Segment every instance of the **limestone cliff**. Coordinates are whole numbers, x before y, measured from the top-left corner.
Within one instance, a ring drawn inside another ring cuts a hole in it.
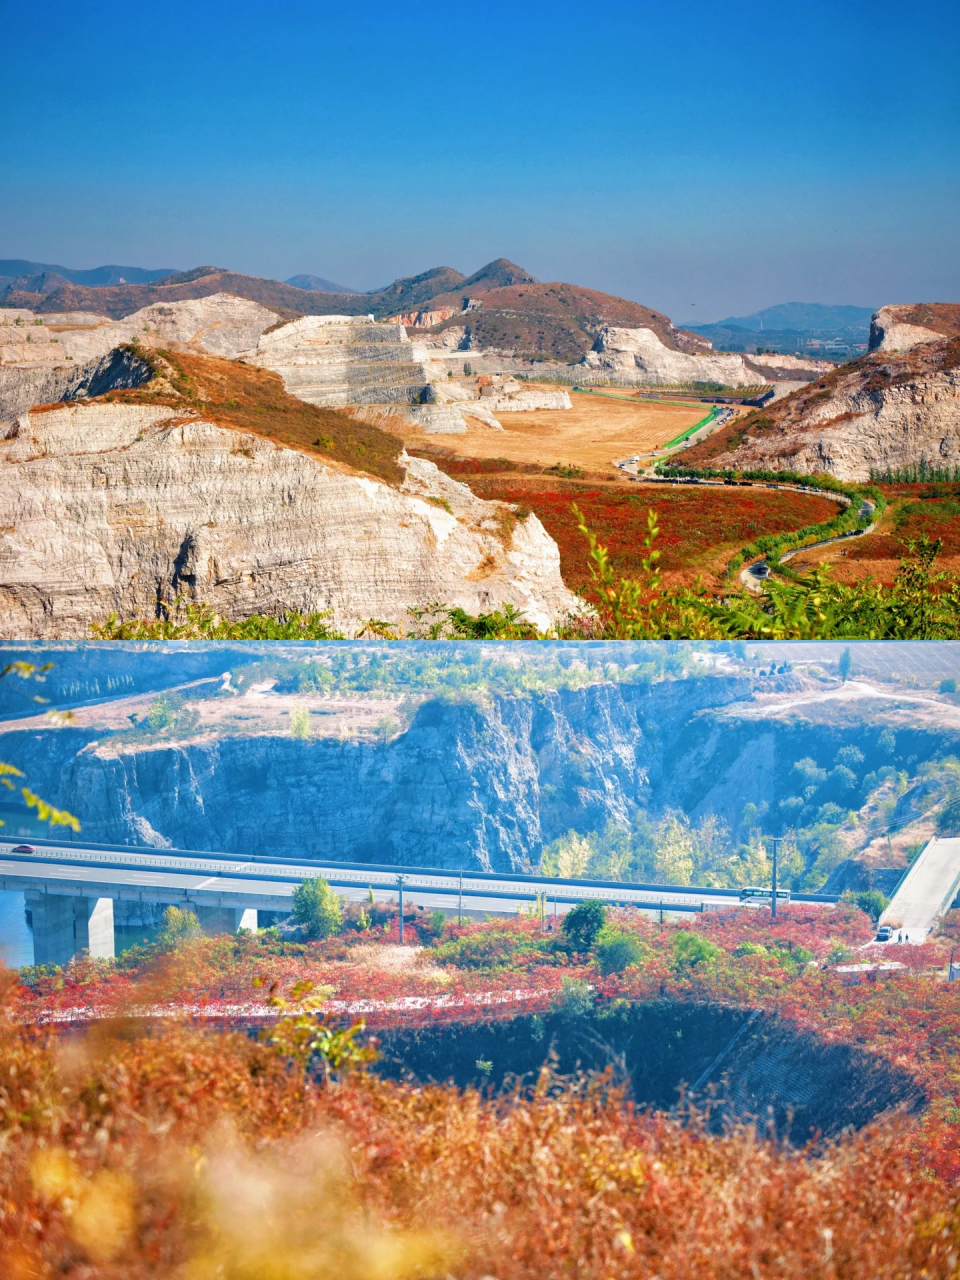
[[[35,405],[100,394],[114,386],[135,384],[107,377],[113,352],[120,346],[136,341],[145,346],[181,346],[230,359],[255,346],[262,332],[277,323],[276,313],[253,302],[222,293],[200,299],[151,305],[118,322],[85,313],[35,315],[29,311],[0,311],[0,422],[9,421]]]
[[[756,677],[716,674],[640,683],[604,683],[529,692],[434,698],[414,688],[409,715],[398,712],[398,691],[353,696],[314,694],[310,714],[314,736],[305,742],[289,736],[289,709],[304,705],[305,693],[217,695],[206,719],[158,733],[115,733],[99,725],[58,727],[42,716],[4,726],[0,755],[26,771],[33,787],[82,817],[85,839],[365,861],[499,870],[523,868],[538,861],[543,845],[573,830],[583,834],[630,822],[641,808],[655,814],[671,807],[696,819],[714,813],[736,833],[748,803],[777,816],[801,786],[794,764],[809,758],[827,774],[842,747],[855,744],[863,756],[859,776],[887,764],[909,769],[919,761],[956,754],[960,740],[957,716],[913,714],[890,699],[864,698],[854,704],[813,699],[798,716],[794,675],[758,686]],[[880,734],[889,726],[896,728],[896,755],[891,757]],[[126,708],[109,704],[105,713],[127,727]],[[384,736],[377,728],[383,718],[405,720]],[[222,659],[231,668],[244,659],[233,651]]]
[[[479,612],[510,602],[543,627],[576,607],[575,598],[561,584],[558,550],[534,515],[519,521],[508,506],[481,500],[423,460],[400,458],[406,478],[399,488],[254,433],[219,425],[188,408],[97,402],[34,411],[22,416],[0,444],[0,635],[9,637],[80,638],[115,610],[122,616],[154,616],[159,604],[179,598],[205,602],[229,619],[260,612],[333,610],[332,624],[350,631],[368,617],[401,621],[408,607],[439,601]]]
[[[810,473],[826,471],[844,480],[865,481],[875,472],[892,471],[925,463],[940,467],[960,467],[960,339],[939,338],[915,344],[910,351],[888,352],[880,349],[817,380],[776,404],[734,422],[684,453],[683,464],[714,467],[786,469]]]
[[[905,352],[920,344],[960,336],[960,304],[890,304],[879,309],[871,318],[869,342],[869,350],[890,353]]]
[[[763,385],[768,379],[757,370],[749,368],[742,356],[710,353],[690,353],[669,348],[651,328],[628,329],[604,326],[600,331],[591,351],[587,352],[578,368],[582,370],[581,381],[588,382],[609,379],[618,382],[654,385],[713,383],[734,387]]]

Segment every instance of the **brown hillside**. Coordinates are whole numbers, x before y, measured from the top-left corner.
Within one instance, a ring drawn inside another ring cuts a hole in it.
[[[927,378],[960,367],[960,338],[922,344],[904,353],[873,353],[839,367],[780,401],[731,422],[682,454],[679,460],[685,466],[748,469],[752,467],[790,468],[797,456],[805,451],[813,435],[843,428],[845,421],[855,417],[852,411],[843,409],[855,397],[882,397],[885,392],[922,383]],[[830,413],[831,402],[837,402],[836,412]]]
[[[899,319],[904,323],[925,327],[948,337],[960,337],[960,304],[939,303],[941,304],[923,303],[894,308]]]
[[[591,348],[599,328],[606,324],[627,327],[649,327],[672,349],[692,351],[705,349],[704,339],[674,328],[668,317],[640,304],[600,292],[560,282],[513,285],[491,289],[483,293],[482,307],[463,316],[457,315],[435,327],[436,332],[452,327],[465,325],[477,346],[511,351],[528,356],[542,355],[565,361],[577,360]],[[433,298],[431,307],[462,306],[463,294],[459,291]]]
[[[373,309],[373,299],[365,295],[320,293],[300,289],[272,280],[214,269],[199,269],[155,284],[90,287],[67,284],[45,294],[11,291],[2,299],[5,307],[25,307],[38,312],[87,311],[119,319],[154,303],[171,302],[204,297],[223,292],[255,301],[277,312],[278,317],[287,319],[306,314],[366,314]]]
[[[112,392],[103,398],[113,401],[167,405],[198,414],[209,421],[255,433],[276,442],[376,476],[391,483],[401,483],[405,474],[397,459],[403,446],[397,438],[335,409],[311,405],[288,394],[278,374],[234,361],[169,351],[133,350],[154,369],[154,380],[137,389]]]

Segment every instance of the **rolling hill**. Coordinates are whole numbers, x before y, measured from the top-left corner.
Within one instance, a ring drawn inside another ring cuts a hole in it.
[[[447,310],[448,317],[424,332],[439,336],[459,324],[471,347],[536,358],[578,361],[592,345],[602,325],[652,329],[671,350],[703,351],[708,345],[700,336],[673,328],[669,318],[638,303],[563,282],[541,283],[521,267],[500,257],[469,276],[449,267],[434,268],[367,293],[333,292],[331,282],[312,276],[296,276],[286,283],[239,273],[210,265],[144,282],[84,283],[57,276],[20,276],[0,291],[0,306],[24,308],[37,313],[92,312],[119,320],[150,305],[227,293],[259,303],[286,320],[303,315],[373,315],[381,319]]]

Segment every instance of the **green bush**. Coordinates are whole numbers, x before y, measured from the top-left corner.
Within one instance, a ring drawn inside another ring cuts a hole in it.
[[[598,900],[590,899],[580,903],[563,917],[562,931],[564,939],[574,951],[586,952],[592,949],[606,921],[606,906]]]
[[[563,976],[561,985],[561,989],[554,1002],[554,1011],[563,1018],[571,1020],[585,1016],[590,1013],[593,1007],[593,994],[589,984],[581,980]]]
[[[853,903],[871,917],[874,923],[878,921],[880,916],[889,904],[889,900],[878,890],[856,891],[848,890],[842,894],[842,900]]]
[[[695,967],[713,962],[720,953],[720,948],[701,935],[687,930],[679,930],[675,935],[672,942],[673,964],[678,969]]]
[[[340,929],[343,919],[342,906],[339,898],[321,876],[301,882],[294,894],[292,916],[294,922],[302,927],[308,938],[317,939],[329,937]]]
[[[739,958],[769,954],[767,949],[763,944],[747,942],[742,943],[737,946],[734,952],[735,957]]]
[[[604,929],[596,941],[595,954],[599,968],[604,975],[623,972],[628,966],[640,964],[645,957],[647,949],[643,945],[634,935],[619,931]]]

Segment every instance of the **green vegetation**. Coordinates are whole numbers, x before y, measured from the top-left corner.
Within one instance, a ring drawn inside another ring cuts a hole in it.
[[[174,951],[203,935],[198,918],[193,912],[172,905],[167,907],[164,913],[162,927],[157,937],[157,944],[161,949]]]
[[[301,882],[294,894],[292,902],[292,920],[301,927],[308,939],[319,939],[328,937],[340,930],[343,920],[341,900],[321,876]]]
[[[875,924],[889,904],[889,900],[878,890],[868,890],[866,891],[847,891],[842,895],[843,900],[852,902],[869,916]]]
[[[588,952],[592,949],[606,921],[606,907],[600,900],[588,900],[578,904],[563,917],[562,930],[564,939],[576,952]]]

